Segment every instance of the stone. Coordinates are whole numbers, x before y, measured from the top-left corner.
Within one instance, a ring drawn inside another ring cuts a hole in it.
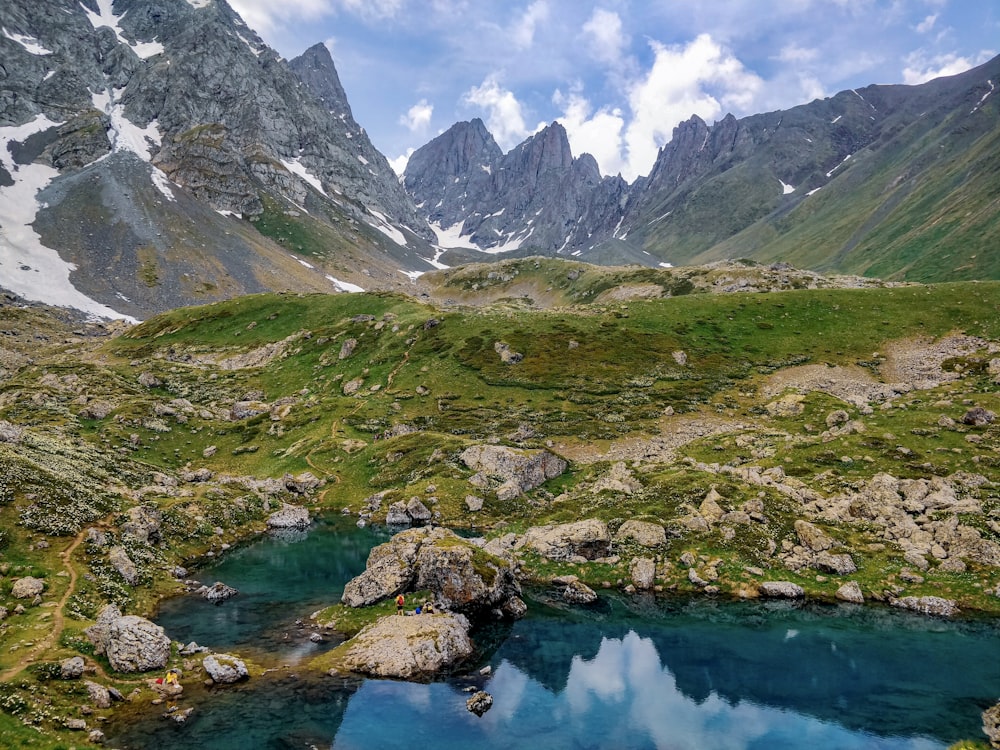
[[[230,684],[249,678],[249,673],[244,662],[233,655],[227,654],[212,654],[203,658],[202,665],[209,676],[216,684]]]
[[[104,732],[99,729],[91,729],[88,734],[88,741],[94,744],[103,744],[106,740],[106,736]]]
[[[11,593],[15,598],[20,599],[32,598],[42,593],[45,588],[45,582],[41,579],[29,576],[15,580],[12,587]]]
[[[511,499],[540,486],[546,481],[562,474],[567,466],[566,461],[545,450],[516,449],[498,445],[476,445],[466,449],[459,455],[462,462],[471,470],[486,477],[495,478],[501,483],[504,499]]]
[[[592,604],[598,600],[597,594],[588,586],[574,577],[576,576],[570,576],[571,579],[561,586],[561,598],[565,601],[572,604]]]
[[[71,718],[65,721],[64,725],[67,729],[77,731],[82,731],[87,729],[87,725],[85,719]]]
[[[431,520],[432,516],[431,512],[418,497],[413,497],[407,504],[406,511],[411,520],[418,523],[425,523]]]
[[[468,658],[475,650],[467,632],[471,627],[467,618],[462,614],[446,612],[423,616],[404,616],[388,615],[367,626],[343,646],[342,662],[347,669],[374,677],[404,679],[417,679],[426,678],[453,667]]]
[[[85,661],[81,656],[76,656],[65,659],[60,662],[60,677],[64,680],[77,679],[83,675],[85,667]]]
[[[356,394],[360,389],[365,381],[361,378],[355,378],[343,384],[342,391],[343,395],[347,396]]]
[[[280,510],[270,514],[267,519],[266,524],[268,528],[277,529],[284,529],[288,528],[297,529],[305,529],[311,524],[311,518],[307,508],[284,503]]]
[[[522,538],[521,545],[535,551],[544,557],[555,560],[564,560],[577,556],[590,560],[607,556],[610,546],[611,537],[606,524],[598,519],[587,519],[578,522],[529,528]]]
[[[358,341],[354,338],[347,338],[342,344],[338,356],[338,360],[344,360],[350,357],[355,351]]]
[[[202,586],[194,592],[211,602],[219,604],[237,595],[239,591],[233,587],[229,586],[222,582],[216,582],[211,586]]]
[[[522,361],[524,357],[523,353],[517,352],[511,349],[509,345],[504,342],[498,341],[494,343],[494,349],[499,356],[502,363],[510,365],[516,364]]]
[[[849,420],[849,414],[844,410],[840,409],[831,412],[826,416],[825,423],[828,428],[832,428],[848,422]]]
[[[828,550],[833,546],[834,542],[828,535],[813,524],[803,520],[796,520],[794,524],[795,531],[802,546],[814,552],[818,552]]]
[[[127,535],[144,544],[149,543],[159,543],[161,539],[162,512],[152,503],[133,506],[127,511],[128,519],[121,526],[122,536]]]
[[[260,415],[269,413],[271,409],[271,405],[262,401],[249,400],[235,402],[230,409],[229,415],[230,421],[240,421]]]
[[[723,498],[713,487],[706,495],[699,507],[699,515],[703,518],[710,524],[718,522],[726,512],[720,503]]]
[[[860,604],[864,604],[864,597],[860,585],[854,581],[848,581],[841,585],[838,589],[835,595],[837,599],[843,601],[851,603]]]
[[[406,504],[400,501],[391,504],[387,511],[385,522],[387,525],[396,526],[411,525],[412,519],[407,511]]]
[[[633,559],[630,568],[630,575],[632,582],[638,590],[648,590],[653,587],[655,580],[655,562],[652,558],[644,557]]]
[[[108,558],[109,562],[112,566],[130,586],[134,586],[138,583],[139,577],[138,569],[123,547],[117,545],[112,547],[108,551]]]
[[[660,524],[631,519],[624,522],[615,534],[614,540],[618,543],[632,541],[644,547],[653,548],[666,545],[666,534],[664,528]]]
[[[286,490],[299,495],[303,495],[311,493],[320,487],[322,483],[317,477],[310,472],[304,472],[297,475],[285,474],[281,480]]]
[[[480,717],[493,706],[493,697],[485,691],[479,690],[467,699],[466,706],[468,711],[475,714]]]
[[[804,597],[804,591],[802,587],[791,582],[785,581],[770,581],[761,583],[759,589],[761,595],[768,598],[780,598],[799,599]]]
[[[996,417],[995,413],[982,407],[975,407],[968,410],[962,418],[963,423],[970,426],[982,427],[993,423]]]
[[[982,714],[982,730],[989,740],[992,748],[1000,748],[1000,702],[985,710]]]
[[[765,405],[765,409],[770,416],[775,417],[788,417],[800,415],[804,412],[805,408],[804,404],[805,396],[798,394],[789,394]]]
[[[105,709],[110,708],[112,702],[110,691],[104,686],[88,680],[83,682],[87,691],[90,702],[98,709]]]
[[[929,564],[925,557],[915,550],[907,550],[904,555],[904,561],[910,565],[917,568],[922,571],[927,571],[929,568]]]
[[[155,375],[147,371],[142,373],[138,377],[138,383],[145,388],[157,388],[163,385],[162,381]]]
[[[465,505],[470,512],[477,512],[483,509],[484,499],[480,497],[472,495],[467,495],[465,498]]]
[[[23,432],[22,428],[5,420],[0,420],[0,443],[9,443],[11,444],[18,443],[21,439]]]
[[[857,568],[850,554],[833,554],[824,551],[817,554],[815,558],[815,567],[821,571],[838,575],[847,575],[857,572]]]
[[[112,620],[107,628],[104,651],[112,668],[119,672],[141,672],[163,668],[167,663],[170,653],[170,640],[159,625],[139,616],[129,615]]]
[[[933,596],[925,596],[919,597],[909,596],[897,599],[890,599],[890,604],[895,607],[909,610],[932,616],[950,617],[958,613],[958,608],[955,601]]]

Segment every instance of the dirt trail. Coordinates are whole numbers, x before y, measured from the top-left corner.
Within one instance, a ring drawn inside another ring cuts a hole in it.
[[[70,596],[74,593],[78,577],[77,571],[71,562],[71,556],[83,540],[86,532],[81,530],[66,549],[60,555],[64,563],[64,568],[69,574],[69,583],[67,589],[54,610],[50,633],[44,638],[33,646],[31,650],[22,656],[15,665],[0,673],[0,683],[9,680],[18,674],[30,663],[56,643],[63,630],[65,621],[64,608]]]

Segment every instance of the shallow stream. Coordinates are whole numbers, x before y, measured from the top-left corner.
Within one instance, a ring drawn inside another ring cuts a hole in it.
[[[188,682],[180,707],[196,707],[183,726],[161,716],[164,706],[151,707],[131,722],[108,727],[109,744],[122,748],[196,747],[200,750],[322,748],[504,748],[753,750],[885,748],[942,750],[961,738],[982,738],[979,713],[1000,697],[1000,624],[985,620],[942,621],[879,607],[812,605],[655,597],[604,597],[596,609],[571,609],[529,596],[529,616],[493,637],[500,645],[480,662],[493,667],[490,676],[456,676],[426,685],[376,680],[354,681],[296,673],[293,665],[320,649],[295,622],[338,598],[346,581],[363,569],[369,547],[389,537],[385,530],[357,530],[347,521],[335,518],[299,535],[265,538],[230,555],[213,569],[199,572],[204,583],[220,580],[241,590],[237,597],[217,607],[190,596],[166,602],[158,619],[172,639],[242,653],[267,666],[290,665],[236,686],[208,690]],[[466,710],[467,688],[482,687],[493,695],[494,706],[480,719]]]

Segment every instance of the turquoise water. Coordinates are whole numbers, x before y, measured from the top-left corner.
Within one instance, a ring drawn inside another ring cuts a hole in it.
[[[1000,627],[988,621],[945,622],[876,607],[840,607],[653,598],[605,598],[597,609],[567,609],[536,599],[529,600],[530,615],[496,636],[500,646],[483,660],[494,668],[488,677],[459,676],[426,685],[374,680],[349,681],[276,672],[235,687],[206,691],[190,686],[181,705],[195,705],[195,712],[183,727],[160,717],[161,706],[131,725],[110,727],[111,744],[120,748],[197,747],[207,750],[262,748],[533,748],[782,750],[792,748],[942,749],[961,738],[980,738],[979,712],[1000,697]],[[160,621],[175,640],[180,624],[201,635],[191,637],[215,648],[237,648],[260,635],[271,645],[260,649],[277,662],[294,663],[303,646],[282,638],[297,618],[338,597],[345,581],[363,567],[367,546],[381,537],[334,524],[322,526],[298,541],[266,541],[242,550],[201,579],[219,578],[248,594],[237,617],[223,612],[245,594],[218,607],[191,601],[170,604]],[[486,688],[495,697],[492,709],[479,719],[465,709],[466,687]],[[281,590],[280,603],[271,607],[269,590]],[[248,596],[259,582],[259,603]]]

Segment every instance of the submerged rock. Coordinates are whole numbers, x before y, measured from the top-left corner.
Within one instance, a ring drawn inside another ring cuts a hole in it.
[[[235,588],[221,582],[217,582],[210,586],[202,586],[194,592],[211,602],[219,604],[237,595],[240,592]]]
[[[458,613],[441,613],[431,615],[407,616],[389,615],[367,626],[344,646],[343,664],[352,671],[381,678],[418,679],[431,676],[460,663],[473,654],[473,645],[468,635],[470,625],[467,618]]]

